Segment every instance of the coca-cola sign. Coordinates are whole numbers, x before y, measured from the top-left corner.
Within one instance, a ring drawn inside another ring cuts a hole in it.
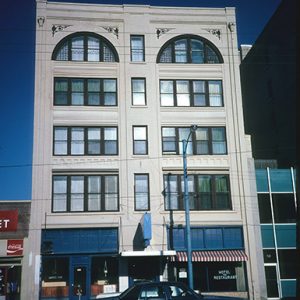
[[[18,256],[23,255],[23,240],[7,240],[7,255],[16,256]]]
[[[14,210],[8,210],[6,211],[0,210],[0,232],[11,231],[15,231],[17,230],[18,220],[18,210],[16,209]]]

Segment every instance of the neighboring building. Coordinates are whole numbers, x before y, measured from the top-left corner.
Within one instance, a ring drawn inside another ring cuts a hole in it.
[[[299,250],[296,249],[296,219],[297,203],[295,182],[296,178],[294,169],[268,169],[257,169],[256,171],[258,198],[262,237],[264,261],[268,298],[273,299],[296,299],[296,285],[297,273],[299,272],[298,265]]]
[[[30,214],[30,201],[22,201],[24,200],[14,201],[11,200],[7,201],[0,200],[0,205],[0,299],[3,300],[13,299],[18,300],[23,299],[20,297],[21,281],[21,277],[24,270],[24,246],[28,243],[28,238]]]
[[[23,299],[79,299],[84,300],[102,293],[123,290],[137,280],[171,280],[186,281],[185,219],[183,197],[182,140],[190,136],[188,147],[188,175],[195,289],[208,293],[232,294],[253,299],[260,299],[266,296],[266,291],[253,162],[249,137],[244,134],[235,16],[234,8],[192,8],[156,7],[137,5],[109,5],[57,3],[38,0],[37,5],[35,107],[32,207],[27,266],[22,287]],[[190,131],[193,124],[199,126],[195,132]]]
[[[297,68],[296,57],[299,53],[299,49],[297,43],[296,4],[296,0],[283,0],[250,50],[246,47],[241,48],[242,57],[245,50],[249,50],[247,54],[243,59],[240,66],[244,116],[246,133],[251,135],[253,157],[257,160],[276,160],[278,168],[288,168],[296,166],[296,114],[297,110],[296,91],[296,78]]]
[[[296,139],[296,113],[297,109],[296,92],[296,55],[299,51],[296,42],[296,0],[283,0],[252,47],[248,45],[241,45],[241,56],[242,60],[240,68],[246,133],[251,135],[252,146],[256,169],[258,189],[258,197],[263,244],[264,259],[268,299],[296,299],[296,274],[299,269],[299,261],[296,255],[296,232],[297,212],[299,221],[300,215],[297,206],[296,190],[295,186],[297,162]],[[283,168],[292,168],[287,170]]]

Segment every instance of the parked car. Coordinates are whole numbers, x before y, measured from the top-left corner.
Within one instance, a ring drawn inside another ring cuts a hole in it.
[[[141,282],[137,283],[118,295],[114,294],[114,295],[103,294],[96,297],[96,299],[100,299],[104,298],[107,300],[242,300],[239,298],[233,297],[211,296],[204,296],[195,292],[184,284],[179,282]]]

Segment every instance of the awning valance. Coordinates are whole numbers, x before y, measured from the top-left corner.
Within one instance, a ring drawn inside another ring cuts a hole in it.
[[[219,251],[192,251],[192,261],[195,262],[228,262],[245,261],[249,260],[244,250],[221,250]],[[176,256],[171,258],[172,261],[183,262],[187,262],[187,252],[183,251],[177,251]]]

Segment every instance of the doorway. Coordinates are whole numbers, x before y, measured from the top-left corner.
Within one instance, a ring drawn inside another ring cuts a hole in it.
[[[70,296],[69,300],[88,300],[90,297],[90,267],[89,260],[85,257],[73,257],[70,266],[70,290],[69,294]]]

